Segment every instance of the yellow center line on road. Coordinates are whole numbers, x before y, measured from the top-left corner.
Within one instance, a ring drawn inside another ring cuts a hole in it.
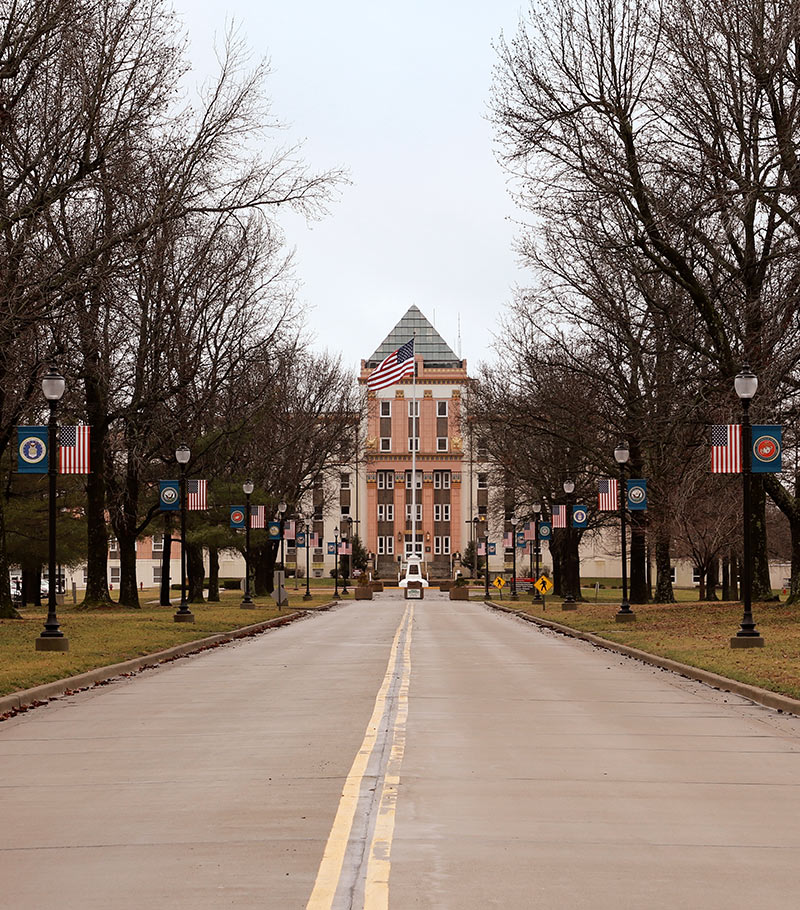
[[[392,747],[385,774],[377,818],[369,853],[365,886],[364,910],[388,910],[389,898],[389,879],[391,868],[391,848],[395,826],[395,815],[401,768],[405,750],[411,665],[411,646],[413,611],[412,605],[405,642],[402,666],[402,677],[398,697],[398,706],[393,731]]]
[[[362,782],[371,756],[377,742],[379,723],[385,712],[387,695],[396,670],[399,644],[404,628],[408,629],[406,649],[407,650],[413,612],[413,603],[409,603],[394,637],[386,673],[376,699],[374,709],[366,730],[365,736],[348,774],[334,821],[326,845],[313,890],[307,904],[307,910],[330,910],[336,894],[359,800]]]

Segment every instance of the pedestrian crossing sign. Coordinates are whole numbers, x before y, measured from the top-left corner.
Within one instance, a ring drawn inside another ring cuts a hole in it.
[[[502,590],[506,583],[504,579],[500,576],[497,576],[494,581],[493,584],[498,590]]]
[[[543,595],[549,594],[553,589],[553,582],[545,575],[541,575],[534,583],[534,587]]]

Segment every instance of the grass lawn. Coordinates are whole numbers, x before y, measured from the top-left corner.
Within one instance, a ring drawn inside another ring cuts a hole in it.
[[[312,608],[330,602],[333,587],[312,587],[312,600],[303,602],[304,587],[295,592],[291,583],[287,588],[290,604],[279,612],[272,598],[256,598],[256,610],[240,609],[242,591],[223,591],[219,603],[190,604],[190,608],[195,616],[195,623],[175,623],[172,618],[180,595],[173,591],[176,600],[170,608],[147,602],[159,599],[157,589],[146,589],[140,593],[141,610],[128,609],[95,611],[82,611],[69,604],[58,608],[58,618],[63,632],[69,639],[70,650],[65,653],[35,651],[35,640],[42,630],[47,608],[29,607],[21,610],[22,620],[0,620],[0,695],[6,694],[158,651],[169,647],[249,625],[301,608]]]
[[[617,624],[614,617],[619,605],[618,599],[613,603],[595,603],[593,588],[590,600],[579,604],[577,611],[562,612],[560,599],[548,599],[545,610],[530,603],[530,595],[522,595],[516,606],[531,614],[693,666],[733,679],[800,699],[800,607],[782,603],[754,604],[753,611],[756,626],[765,641],[764,648],[732,649],[729,642],[739,629],[742,615],[742,603],[684,602],[669,604],[631,605],[637,617],[634,623]],[[505,596],[503,603],[510,606],[509,598]],[[584,597],[591,593],[584,589]]]

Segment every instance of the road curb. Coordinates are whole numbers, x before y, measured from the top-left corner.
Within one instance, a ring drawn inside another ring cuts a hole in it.
[[[294,612],[226,632],[219,633],[136,658],[91,670],[87,672],[0,697],[0,721],[45,703],[51,699],[95,686],[105,684],[118,677],[129,675],[155,666],[229,643],[235,640],[253,636],[269,629],[284,625],[319,612],[324,612],[340,604],[337,600],[317,607]]]
[[[589,643],[593,645],[631,657],[648,664],[706,684],[719,689],[737,694],[763,706],[785,713],[800,715],[800,701],[762,688],[750,685],[666,658],[646,652],[630,646],[614,642],[593,634],[579,630],[514,609],[484,600],[485,606],[497,611],[511,614],[534,624]]]

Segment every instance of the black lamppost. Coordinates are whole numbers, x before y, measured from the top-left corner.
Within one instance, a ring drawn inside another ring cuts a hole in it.
[[[615,448],[614,456],[620,468],[619,490],[619,505],[621,536],[622,588],[622,601],[615,618],[617,622],[625,622],[634,621],[636,617],[628,602],[627,579],[627,548],[626,515],[625,465],[629,458],[629,450],[627,442],[622,442]]]
[[[346,548],[348,540],[352,548],[352,538],[351,534],[352,528],[352,519],[348,516],[342,516],[342,524],[346,527],[341,533],[342,546]],[[341,592],[345,597],[348,593],[346,585],[349,575],[351,556],[345,564],[346,569],[342,572],[343,580]]]
[[[57,651],[64,652],[69,650],[69,641],[61,630],[57,617],[56,546],[56,484],[58,469],[58,453],[56,409],[65,389],[65,379],[52,367],[43,378],[41,384],[43,393],[49,404],[48,437],[49,520],[48,605],[48,613],[44,628],[36,640],[35,651]]]
[[[240,605],[242,609],[255,609],[255,605],[251,597],[250,580],[250,570],[251,566],[250,547],[251,511],[250,498],[255,486],[251,480],[247,480],[242,487],[246,497],[245,520],[246,537],[245,546],[246,573],[245,580],[245,592],[244,597]]]
[[[536,501],[532,506],[534,513],[534,535],[533,548],[532,552],[535,552],[535,566],[534,581],[538,580],[539,574],[540,554],[539,527],[540,515],[542,507],[540,502]],[[533,602],[540,602],[542,598],[538,588],[533,587]]]
[[[304,525],[306,549],[306,591],[303,597],[306,601],[312,598],[310,591],[310,559],[311,537],[311,515],[306,515]]]
[[[489,549],[488,526],[488,522],[484,520],[484,537],[485,559],[485,598],[490,600],[489,581]]]
[[[516,556],[517,542],[516,538],[518,519],[516,516],[512,516],[510,520],[512,539],[512,559],[513,569],[511,599],[515,601],[519,599],[517,591],[517,581],[516,577],[517,573],[516,562]]]
[[[573,530],[572,497],[575,486],[574,482],[569,479],[564,481],[563,488],[566,495],[567,551],[565,563],[566,570],[565,577],[567,590],[562,605],[562,610],[577,610],[574,588],[575,582],[573,560]]]
[[[195,618],[189,608],[186,596],[186,499],[187,495],[186,484],[186,466],[190,458],[191,453],[188,446],[182,444],[175,450],[175,457],[180,466],[181,535],[181,599],[178,610],[173,616],[174,622],[194,622]]]
[[[334,552],[335,556],[334,566],[335,588],[333,595],[334,599],[340,599],[338,584],[339,549],[339,529],[338,525],[334,528],[335,548]]]
[[[278,505],[278,517],[280,524],[280,558],[281,568],[285,574],[284,551],[284,517],[288,507],[286,502],[282,500]]]
[[[764,640],[756,628],[752,612],[752,598],[751,501],[751,462],[752,434],[749,413],[750,402],[757,390],[758,380],[750,369],[749,365],[745,364],[742,370],[735,378],[734,383],[736,392],[742,402],[743,414],[741,436],[742,477],[743,481],[743,538],[742,597],[744,609],[739,631],[730,639],[730,646],[736,648],[763,647]]]

